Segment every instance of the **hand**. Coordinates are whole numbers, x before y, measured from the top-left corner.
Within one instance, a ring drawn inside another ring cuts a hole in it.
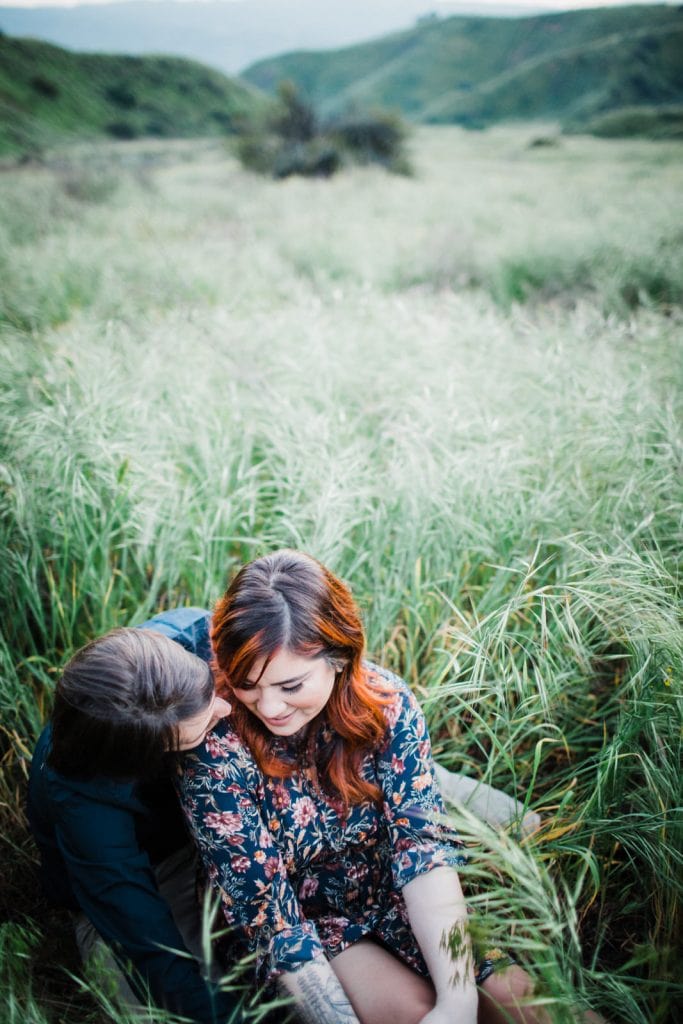
[[[427,1015],[422,1018],[419,1024],[455,1024],[454,1020],[451,1015],[445,1013],[442,1009],[437,1006],[435,1006]]]
[[[442,1003],[437,1003],[433,1009],[420,1020],[419,1024],[476,1024],[477,1018],[477,1011],[478,999],[474,1006],[473,1012],[468,1012],[469,1008],[466,1003],[462,1008],[455,1005],[446,1005]]]
[[[421,1020],[418,1024],[461,1024],[461,1018],[453,1012],[449,1012],[444,1008],[437,1005],[425,1016]]]

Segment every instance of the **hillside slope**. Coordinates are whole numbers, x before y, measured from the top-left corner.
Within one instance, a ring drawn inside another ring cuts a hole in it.
[[[282,78],[292,78],[324,113],[333,113],[354,104],[393,106],[414,120],[481,124],[512,117],[574,119],[641,103],[653,105],[683,103],[683,10],[674,7],[641,5],[512,19],[456,17],[428,23],[371,43],[326,53],[294,53],[251,66],[242,77],[268,91]]]
[[[79,52],[116,53],[135,55],[160,53],[193,59],[232,75],[260,59],[297,48],[317,49],[346,46],[404,29],[433,8],[434,0],[347,0],[327,4],[317,0],[126,0],[122,2],[87,2],[69,6],[69,0],[60,0],[60,6],[0,7],[0,29],[10,36],[35,38]],[[461,13],[460,4],[437,0],[442,15]],[[497,9],[484,2],[482,13],[514,14],[514,9]],[[476,9],[480,0],[470,0]]]
[[[135,138],[139,136],[182,137],[219,134],[232,130],[237,119],[262,102],[256,89],[196,63],[178,58],[109,56],[71,53],[49,44],[0,36],[0,154],[33,154],[55,143],[89,137]]]

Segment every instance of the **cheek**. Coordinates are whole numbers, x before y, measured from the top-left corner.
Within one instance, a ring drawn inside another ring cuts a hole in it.
[[[311,699],[311,703],[314,703],[320,708],[327,704],[332,694],[334,687],[334,679],[331,682],[322,684],[318,687],[315,700]]]
[[[234,690],[232,694],[236,702],[248,707],[249,707],[255,704],[258,698],[258,694],[254,692]]]

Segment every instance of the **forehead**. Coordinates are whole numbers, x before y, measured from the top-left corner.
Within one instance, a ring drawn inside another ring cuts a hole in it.
[[[247,674],[248,680],[253,683],[261,683],[269,685],[300,677],[313,671],[321,662],[321,651],[314,654],[303,654],[292,651],[286,648],[280,648],[268,658],[260,658],[255,660]]]

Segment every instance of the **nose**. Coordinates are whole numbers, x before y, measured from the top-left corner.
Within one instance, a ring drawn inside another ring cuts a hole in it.
[[[207,732],[211,730],[216,724],[220,720],[230,715],[232,708],[229,702],[220,697],[216,697],[213,706],[211,720]]]
[[[256,703],[257,709],[265,718],[274,719],[281,716],[286,713],[286,703],[282,694],[275,688],[272,689],[268,688],[260,693]]]

